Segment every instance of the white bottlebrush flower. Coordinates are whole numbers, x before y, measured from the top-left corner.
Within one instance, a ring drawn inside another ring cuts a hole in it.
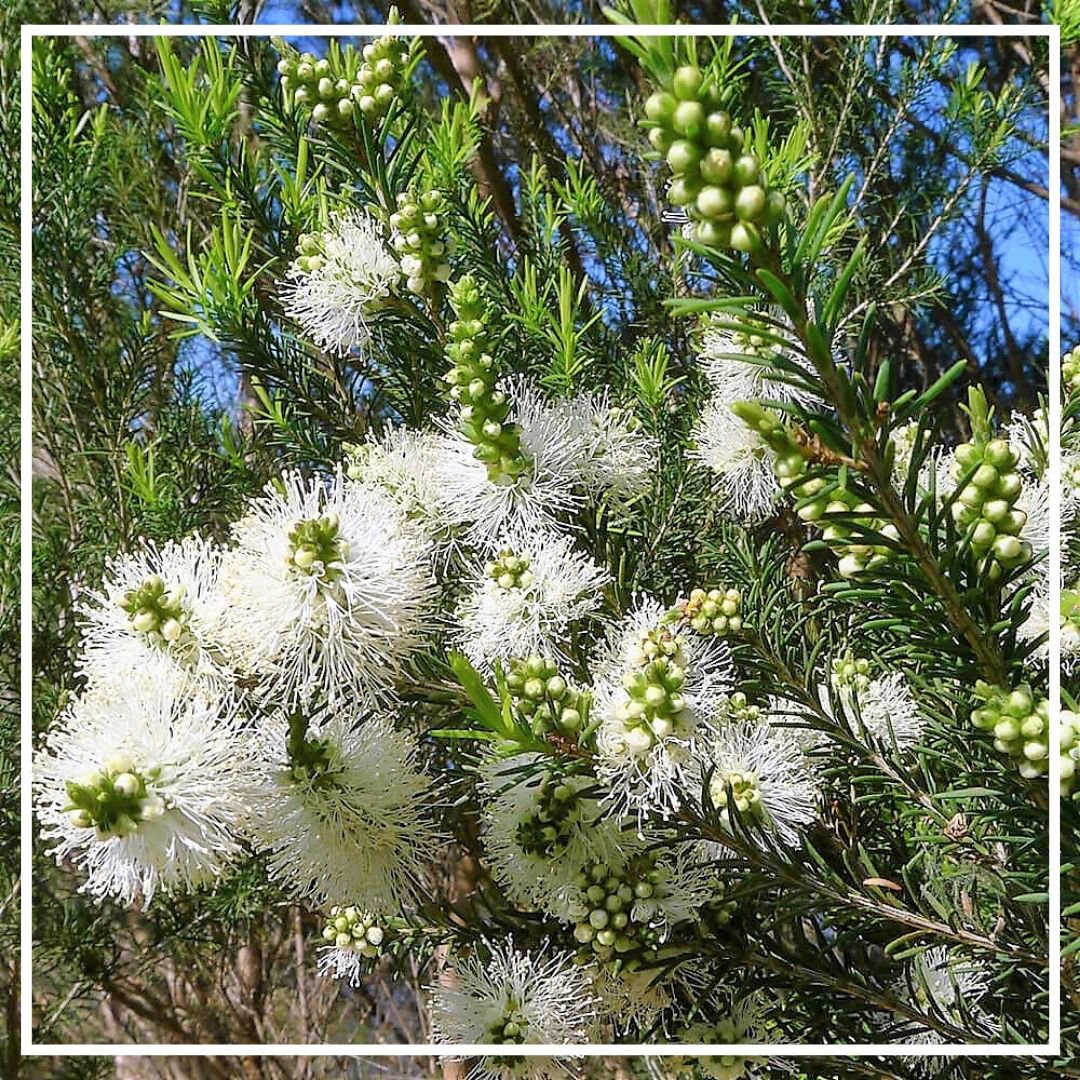
[[[1028,644],[1047,635],[1033,655],[1037,661],[1046,661],[1049,656],[1050,598],[1049,580],[1045,578],[1028,594],[1028,615],[1017,631],[1018,639]],[[1060,654],[1061,663],[1068,669],[1080,658],[1080,628],[1073,628],[1073,633],[1069,633],[1069,621],[1062,617],[1061,625]]]
[[[714,1044],[718,1045],[765,1044],[773,1041],[765,1021],[767,1003],[762,992],[753,992],[743,997],[727,1002],[723,1014],[714,1022],[699,1021],[681,1033],[679,1041],[689,1044]],[[721,1055],[686,1059],[685,1075],[693,1075],[694,1065],[699,1076],[719,1080],[749,1080],[762,1074],[758,1070],[770,1063],[761,1058],[748,1058],[736,1053],[726,1053]]]
[[[819,789],[810,772],[808,760],[793,732],[767,723],[729,725],[722,728],[712,748],[710,797],[727,825],[733,808],[743,824],[756,824],[772,833],[785,845],[798,846],[801,833],[818,815]]]
[[[434,474],[438,445],[438,434],[432,431],[393,427],[379,439],[373,438],[362,444],[347,446],[348,458],[347,474],[349,479],[385,490],[401,503],[410,517],[429,521],[437,508],[439,493]],[[437,528],[437,519],[430,523]]]
[[[988,976],[986,971],[973,960],[952,961],[946,947],[938,946],[926,950],[912,960],[908,974],[894,983],[893,992],[918,1008],[921,1012],[987,1039],[995,1035],[998,1028],[996,1021],[982,1008],[981,1002],[988,992]],[[944,1043],[952,1041],[948,1036],[937,1030],[898,1016],[894,1020],[905,1023],[906,1030],[900,1041],[904,1043]]]
[[[83,624],[82,650],[79,665],[91,685],[103,680],[126,681],[131,671],[156,658],[186,677],[216,677],[222,674],[221,659],[209,645],[213,635],[213,596],[218,570],[219,555],[212,543],[194,535],[177,542],[168,542],[160,547],[149,540],[142,541],[136,551],[116,555],[106,566],[101,586],[82,596],[78,611]]]
[[[113,897],[122,903],[149,902],[156,892],[177,892],[214,881],[240,852],[239,830],[250,809],[250,746],[234,701],[178,677],[162,659],[155,659],[128,673],[126,684],[91,688],[68,708],[48,735],[32,766],[35,803],[44,844],[53,846],[57,861],[72,860],[88,875],[81,889],[96,898]]]
[[[772,469],[772,452],[760,437],[732,412],[730,402],[715,398],[707,402],[695,427],[689,455],[716,473],[724,502],[722,508],[745,524],[757,524],[773,512],[780,490],[779,484]]]
[[[586,775],[565,774],[546,768],[542,755],[532,753],[488,760],[479,771],[485,846],[494,876],[514,903],[543,910],[558,917],[567,916],[567,895],[579,874],[589,865],[623,860],[627,848],[635,842],[616,819],[605,816],[595,781]]]
[[[507,477],[497,482],[489,477],[487,466],[474,457],[474,445],[450,428],[441,439],[435,474],[440,493],[440,510],[453,523],[463,528],[466,540],[479,550],[490,551],[507,532],[527,534],[543,529],[558,529],[567,517],[583,505],[582,469],[583,449],[578,420],[560,403],[549,404],[524,382],[517,379],[507,390],[512,409],[507,421],[519,427],[521,450],[529,465],[515,481]]]
[[[311,721],[305,730],[282,712],[260,722],[257,738],[259,811],[248,827],[253,841],[268,852],[268,871],[301,898],[311,898],[318,903],[353,904],[372,911],[392,911],[415,898],[425,867],[439,841],[430,813],[432,781],[419,767],[417,745],[411,736],[394,728],[388,719],[377,716],[363,720],[348,712],[334,711]]]
[[[630,410],[612,404],[607,392],[598,394],[585,394],[564,403],[563,409],[576,426],[581,449],[578,470],[581,485],[592,495],[609,493],[617,499],[627,500],[649,489],[656,463],[657,441],[643,431]]]
[[[491,1057],[476,1076],[535,1080],[550,1074],[534,1069],[546,1067],[545,1060],[513,1056],[514,1046],[543,1044],[572,1046],[590,1042],[597,1019],[597,1002],[586,971],[568,955],[544,950],[530,953],[518,950],[512,943],[488,941],[477,954],[455,960],[441,984],[431,987],[434,1041],[443,1044],[494,1044],[504,1046],[507,1057]]]
[[[223,553],[217,598],[221,606],[217,624],[221,643],[238,668],[263,680],[260,691],[277,699],[305,701],[321,693],[336,701],[360,696],[370,702],[387,696],[405,658],[428,638],[431,625],[432,589],[430,543],[421,529],[410,522],[402,508],[380,489],[343,479],[340,473],[327,482],[293,473],[282,478],[280,491],[272,484],[233,528],[233,546]]]
[[[474,568],[468,576],[467,591],[458,612],[463,650],[477,667],[490,668],[494,661],[538,655],[565,659],[568,626],[596,611],[609,575],[588,556],[574,549],[572,538],[548,532],[539,532],[519,537],[507,537],[499,542],[497,553]]]
[[[1050,544],[1050,493],[1049,474],[1038,480],[1029,479],[1025,481],[1014,507],[1028,516],[1019,534],[1021,539],[1026,541],[1031,545],[1033,556],[1038,556],[1048,551]],[[1046,565],[1043,561],[1034,571],[1040,575],[1046,575]]]
[[[359,986],[367,964],[368,966],[381,955],[387,938],[387,931],[381,920],[370,914],[362,912],[355,906],[333,906],[324,927],[322,938],[328,943],[318,949],[318,971],[321,976],[347,981],[354,987]]]
[[[777,358],[794,365],[809,382],[817,378],[798,357],[795,350],[763,339],[751,339],[742,333],[710,324],[703,333],[698,360],[712,388],[715,401],[727,403],[752,398],[791,402],[807,406],[820,403],[820,397],[809,389],[784,381],[793,375],[775,364]],[[789,328],[791,322],[780,309],[773,309],[769,314]],[[771,333],[783,335],[784,329],[775,326],[768,329]]]
[[[1048,459],[1048,448],[1050,444],[1047,410],[1037,407],[1031,416],[1017,412],[1012,416],[1005,428],[1003,435],[1018,455],[1018,468],[1030,476],[1041,479]]]
[[[669,815],[700,781],[697,763],[712,735],[714,718],[722,707],[733,682],[729,649],[718,637],[678,633],[673,624],[665,621],[666,609],[654,600],[645,600],[618,624],[611,628],[594,664],[594,715],[599,716],[597,769],[617,813],[635,813],[640,819],[650,813]]]
[[[329,228],[318,236],[319,252],[306,270],[294,263],[279,291],[283,310],[315,343],[328,352],[344,355],[371,342],[368,320],[373,303],[387,295],[400,278],[401,268],[386,246],[378,223],[363,211],[349,210],[337,216]]]
[[[891,746],[901,753],[909,749],[921,738],[925,723],[906,677],[902,672],[895,671],[870,679],[860,687],[838,686],[837,692],[847,718],[854,731],[862,730],[887,747]]]

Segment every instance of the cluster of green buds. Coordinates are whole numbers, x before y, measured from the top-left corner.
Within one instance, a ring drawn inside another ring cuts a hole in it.
[[[655,151],[665,157],[674,177],[668,191],[669,202],[685,211],[693,223],[693,239],[706,246],[749,251],[759,242],[761,228],[781,221],[786,206],[783,194],[769,189],[760,159],[747,145],[746,133],[722,110],[720,88],[695,65],[678,67],[669,84],[653,93],[646,101],[645,112],[650,141]]]
[[[737,589],[719,587],[706,590],[699,588],[692,589],[688,600],[681,606],[681,613],[694,631],[704,636],[723,636],[740,633],[743,624],[741,592]]]
[[[526,554],[517,554],[510,548],[502,548],[494,560],[487,561],[484,569],[485,575],[501,589],[507,591],[517,590],[522,591],[528,590],[535,580],[531,567],[531,558]]]
[[[756,1073],[752,1071],[754,1066],[762,1064],[762,1060],[729,1053],[717,1056],[695,1058],[694,1067],[681,1074],[700,1080],[747,1080]],[[682,1041],[695,1044],[732,1045],[749,1042],[746,1030],[731,1016],[726,1016],[717,1021],[715,1025],[701,1023],[690,1026],[681,1037]]]
[[[322,516],[297,522],[289,534],[288,564],[290,569],[306,575],[333,581],[341,576],[343,563],[349,558],[349,543],[340,535],[340,518],[332,512]]]
[[[313,121],[333,127],[350,125],[356,110],[372,124],[386,115],[394,101],[403,92],[411,51],[410,43],[400,36],[388,35],[365,45],[360,56],[350,47],[342,51],[332,47],[325,57],[318,58],[310,52],[298,53],[291,50],[279,60],[277,67],[283,91],[292,95],[293,102],[311,107]],[[399,20],[396,8],[392,8],[387,22],[395,25]]]
[[[577,804],[580,785],[556,766],[547,770],[534,792],[533,805],[531,811],[519,820],[516,830],[516,839],[524,852],[549,859],[555,857],[564,849],[571,839],[569,824],[571,814]]]
[[[751,770],[722,772],[718,769],[713,774],[710,781],[710,796],[723,824],[730,830],[732,826],[731,815],[732,808],[742,817],[759,825],[768,824],[768,815],[762,799],[760,784],[757,774]]]
[[[138,588],[127,591],[119,602],[121,609],[128,615],[128,625],[132,630],[155,644],[173,646],[181,642],[189,633],[190,613],[185,605],[186,589],[180,584],[167,585],[160,575],[154,574],[144,580]]]
[[[954,475],[959,487],[951,509],[954,522],[963,530],[974,554],[984,561],[985,568],[992,579],[999,578],[1002,572],[1031,559],[1031,545],[1018,537],[1027,520],[1027,514],[1015,507],[1022,488],[1022,479],[1017,467],[1019,455],[1006,439],[991,437],[990,413],[984,394],[974,386],[969,392],[968,412],[972,429],[972,440],[959,446],[955,450]]]
[[[703,906],[701,921],[705,929],[713,932],[730,924],[738,909],[738,904],[736,900],[730,898],[728,888],[724,881],[717,877],[712,881],[712,894]]]
[[[161,772],[156,768],[140,770],[126,752],[113,755],[103,766],[78,782],[70,781],[65,785],[69,802],[65,809],[69,822],[78,829],[95,829],[98,840],[129,836],[137,830],[141,822],[162,817],[166,809],[165,801],[150,788]]]
[[[594,864],[576,877],[575,884],[581,891],[587,912],[574,926],[574,939],[583,947],[578,956],[600,959],[603,963],[643,949],[642,959],[651,960],[660,941],[660,933],[651,923],[656,901],[664,896],[665,873],[650,856],[643,856],[620,869],[601,863]]]
[[[524,660],[514,659],[509,662],[506,677],[506,684],[514,710],[535,735],[540,736],[554,732],[571,735],[580,733],[587,710],[586,693],[573,686],[562,676],[553,660],[534,655]]]
[[[993,734],[995,748],[1008,755],[1017,762],[1021,775],[1029,779],[1046,774],[1048,767],[1050,720],[1050,705],[1047,698],[1037,699],[1029,685],[1023,684],[1012,690],[992,686],[979,679],[974,692],[980,703],[971,713],[971,720],[976,728]]]
[[[1080,760],[1080,714],[1070,710],[1062,710],[1060,714],[1060,765],[1061,793],[1063,797],[1072,797],[1077,764]],[[1076,797],[1080,799],[1080,791]]]
[[[389,928],[385,926],[373,915],[362,912],[354,906],[333,906],[322,930],[322,937],[328,944],[371,960],[377,959],[382,953],[387,941]]]
[[[508,997],[500,1014],[489,1021],[484,1042],[497,1045],[521,1045],[528,1041],[529,1017],[512,997]],[[495,1055],[486,1059],[490,1063],[512,1066],[521,1059]]]
[[[450,295],[456,319],[449,327],[446,354],[453,365],[444,378],[449,383],[451,398],[460,405],[461,432],[475,447],[474,456],[485,464],[492,480],[516,479],[526,471],[528,464],[520,446],[520,432],[516,425],[507,422],[510,406],[506,394],[496,387],[497,370],[486,325],[488,311],[475,279],[467,274],[451,286]]]
[[[1080,645],[1080,583],[1075,583],[1071,586],[1061,590],[1059,607],[1061,635],[1061,648],[1063,655],[1074,655]]]
[[[432,294],[435,284],[449,281],[451,270],[447,258],[454,250],[454,238],[446,237],[445,199],[441,191],[430,189],[417,196],[402,192],[397,198],[397,209],[390,216],[390,224],[394,232],[392,242],[399,258],[409,291],[415,294]]]
[[[1080,390],[1080,346],[1076,346],[1062,357],[1061,371],[1063,384],[1067,394],[1073,394]]]
[[[644,755],[658,742],[674,734],[684,724],[688,706],[682,691],[686,680],[687,657],[684,640],[669,623],[664,623],[647,632],[635,647],[631,659],[635,667],[623,675],[622,684],[628,698],[616,708],[616,718],[624,725],[627,748],[634,754]]]
[[[849,577],[880,565],[891,556],[891,548],[885,543],[851,542],[855,524],[895,542],[900,538],[894,524],[873,516],[874,508],[845,487],[821,476],[807,477],[808,465],[807,459],[795,437],[779,417],[756,402],[739,401],[732,404],[732,410],[773,452],[773,470],[781,487],[797,500],[796,512],[800,520],[819,527],[824,539],[839,555],[838,569],[842,576]],[[829,515],[856,515],[851,522],[829,521]]]
[[[318,233],[304,233],[299,236],[298,249],[298,254],[293,264],[294,269],[307,273],[312,273],[320,269],[325,264],[325,250],[322,235]]]
[[[838,690],[848,690],[853,692],[856,696],[867,689],[870,684],[870,672],[871,666],[869,660],[860,657],[856,657],[849,651],[845,655],[832,659],[830,679],[833,687]]]
[[[724,705],[723,714],[728,723],[744,723],[755,724],[760,721],[762,712],[760,707],[750,703],[746,693],[737,691],[729,695]]]

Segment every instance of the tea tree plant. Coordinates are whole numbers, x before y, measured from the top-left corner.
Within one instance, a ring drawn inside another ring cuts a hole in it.
[[[947,122],[972,145],[961,190],[928,175],[924,235],[890,245],[866,207],[887,175],[887,151],[842,172],[798,107],[765,112],[754,98],[756,76],[783,92],[785,61],[768,41],[638,37],[624,15],[624,37],[584,45],[591,62],[634,64],[620,161],[658,201],[652,219],[631,219],[594,162],[571,162],[558,177],[541,153],[516,163],[512,229],[484,167],[488,109],[482,92],[443,94],[437,47],[403,33],[308,54],[290,42],[158,41],[142,92],[165,127],[183,203],[147,231],[140,279],[144,342],[114,342],[90,379],[44,354],[35,420],[52,467],[39,478],[40,655],[34,790],[41,865],[55,857],[84,898],[46,905],[38,942],[53,977],[88,961],[70,947],[77,931],[105,952],[122,910],[172,966],[287,932],[323,1011],[291,1036],[321,1038],[330,1024],[385,1023],[403,994],[439,1042],[494,1044],[482,1075],[543,1077],[559,1066],[514,1052],[520,1044],[671,1041],[701,1043],[1034,1041],[1046,1035],[1046,779],[1050,753],[1044,618],[1048,499],[1046,414],[1009,412],[998,386],[980,387],[965,356],[923,381],[884,342],[886,321],[947,289],[926,258],[928,241],[962,211],[964,193],[1006,153],[1026,115],[1016,86],[992,92],[947,42],[931,42],[902,78],[954,77]],[[59,51],[39,49],[37,153],[55,168],[94,170],[110,146],[109,116],[83,121],[66,88]],[[177,362],[146,364],[147,339],[235,380],[224,409],[195,398]],[[132,985],[133,956],[118,935],[93,984],[114,996]],[[752,1075],[760,1064],[728,1056],[665,1063],[669,1075]],[[59,261],[91,221],[49,219],[42,200],[38,227]],[[41,304],[59,327],[68,291],[48,287]],[[80,568],[77,582],[43,575],[63,552]],[[920,1075],[918,1064],[863,1064],[869,1075]],[[260,964],[250,978],[272,996],[286,981]],[[59,442],[77,433],[87,450],[69,461]]]

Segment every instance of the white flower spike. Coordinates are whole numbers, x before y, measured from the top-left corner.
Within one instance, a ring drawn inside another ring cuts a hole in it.
[[[36,807],[44,842],[53,846],[57,861],[72,860],[88,875],[81,889],[97,899],[112,897],[124,904],[149,903],[157,892],[182,892],[217,880],[241,850],[239,838],[251,801],[251,751],[235,701],[203,688],[195,690],[159,659],[129,673],[125,687],[93,687],[71,705],[49,735],[33,766]]]
[[[283,311],[321,348],[338,356],[370,344],[371,334],[368,322],[373,304],[388,295],[401,276],[401,268],[384,243],[380,228],[373,218],[361,211],[349,210],[338,215],[328,229],[313,239],[312,252],[301,256],[290,270],[280,290]]]
[[[332,701],[381,701],[392,695],[393,683],[407,657],[422,645],[432,626],[431,549],[426,535],[383,490],[345,480],[340,473],[327,482],[293,473],[283,477],[280,491],[271,484],[233,529],[234,545],[223,554],[218,597],[220,642],[239,669],[260,679],[259,692],[287,702],[306,702],[322,694]]]

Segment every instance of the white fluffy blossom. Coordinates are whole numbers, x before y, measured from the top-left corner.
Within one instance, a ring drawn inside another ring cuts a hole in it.
[[[994,1036],[999,1025],[980,1005],[988,990],[988,976],[985,969],[972,960],[953,961],[945,947],[937,946],[926,950],[913,959],[907,977],[897,980],[893,986],[893,992],[927,1014],[964,1030],[973,1031],[986,1038]],[[927,1026],[916,1025],[912,1031],[912,1021],[896,1016],[909,1028],[900,1041],[907,1043],[943,1043],[952,1041],[948,1036]],[[962,1001],[964,1010],[963,1015],[958,1007]]]
[[[780,489],[772,468],[772,453],[763,440],[731,411],[731,402],[713,398],[707,402],[694,430],[692,447],[688,452],[690,457],[700,462],[717,474],[724,499],[723,509],[747,524],[757,524],[772,513]]]
[[[763,1044],[773,1041],[765,1021],[767,1002],[764,994],[759,991],[725,1003],[724,1014],[711,1024],[700,1020],[681,1033],[680,1041],[689,1044],[714,1044],[718,1045]],[[772,1063],[760,1058],[748,1058],[736,1053],[726,1053],[721,1055],[688,1059],[677,1075],[694,1076],[694,1065],[699,1076],[719,1080],[744,1080],[761,1075],[758,1069]]]
[[[402,508],[380,489],[342,479],[340,473],[327,482],[293,473],[283,477],[280,490],[271,484],[233,529],[233,546],[223,554],[218,593],[220,641],[237,666],[265,681],[259,689],[280,699],[305,701],[321,693],[336,701],[359,696],[371,702],[387,695],[404,659],[430,636],[432,589],[429,542],[422,530],[410,522]]]
[[[474,445],[451,429],[444,434],[436,461],[436,478],[440,492],[440,508],[450,521],[464,529],[467,541],[479,550],[489,550],[508,532],[529,534],[544,528],[556,528],[583,504],[580,467],[582,450],[579,423],[560,404],[549,404],[523,382],[518,381],[508,390],[512,406],[508,422],[516,424],[520,430],[520,446],[529,466],[515,481],[506,476],[496,483],[489,476],[487,466],[474,456]]]
[[[83,623],[83,639],[79,665],[91,685],[106,680],[122,682],[147,662],[158,659],[184,677],[216,677],[222,674],[220,659],[209,643],[213,636],[213,592],[217,578],[218,556],[212,543],[194,535],[177,542],[170,541],[160,547],[149,540],[141,541],[137,550],[115,556],[106,566],[101,587],[89,591],[80,599],[79,614]]]
[[[512,944],[488,941],[474,955],[456,959],[439,985],[432,988],[433,1033],[436,1042],[444,1044],[502,1044],[507,1057],[490,1057],[474,1075],[503,1080],[534,1080],[551,1075],[547,1060],[512,1056],[517,1045],[575,1045],[590,1042],[597,1017],[597,1002],[585,970],[574,963],[572,956],[545,950],[531,953],[517,950]]]
[[[310,722],[301,734],[281,712],[260,721],[257,738],[258,814],[249,825],[252,841],[268,851],[268,871],[299,896],[320,903],[353,904],[368,910],[391,911],[414,899],[425,867],[439,841],[430,813],[432,781],[419,767],[417,745],[409,734],[395,730],[388,719],[376,716],[363,721],[349,712],[333,711]]]
[[[612,404],[606,391],[599,394],[585,394],[556,406],[567,414],[576,427],[580,446],[578,472],[580,484],[592,495],[611,494],[617,499],[628,499],[648,489],[655,466],[657,451],[656,440],[643,431],[629,410]]]
[[[378,223],[363,211],[349,210],[337,216],[329,228],[319,235],[321,250],[315,269],[291,268],[280,292],[284,313],[322,348],[331,353],[343,355],[370,342],[371,336],[367,321],[372,304],[388,294],[401,275],[400,265],[386,247]]]
[[[43,842],[53,846],[57,861],[71,860],[88,875],[81,889],[98,899],[110,896],[128,905],[140,897],[148,903],[155,893],[182,891],[216,880],[240,851],[239,834],[250,804],[250,749],[235,703],[202,687],[194,689],[159,658],[129,672],[125,684],[93,687],[68,708],[48,735],[32,766],[35,800]]]
[[[593,778],[578,774],[558,775],[547,769],[542,755],[531,753],[488,760],[480,769],[480,787],[483,803],[483,839],[493,875],[515,904],[542,909],[560,918],[567,914],[567,896],[578,874],[588,865],[622,860],[627,845],[633,843],[618,820],[606,816]]]
[[[410,519],[420,524],[435,537],[440,537],[448,524],[441,512],[441,493],[437,478],[437,464],[440,438],[435,432],[396,427],[391,429],[379,440],[372,440],[349,448],[349,462],[347,472],[350,479],[384,490],[401,505]]]
[[[872,679],[862,689],[845,686],[838,687],[838,695],[847,718],[855,730],[862,729],[880,743],[902,752],[911,748],[921,737],[925,723],[906,677],[902,672],[894,671]]]
[[[772,453],[757,433],[750,430],[730,409],[735,401],[763,398],[811,405],[819,399],[805,388],[781,381],[779,369],[768,363],[768,357],[777,355],[805,371],[792,352],[768,343],[749,345],[743,335],[713,326],[704,334],[699,361],[711,386],[711,394],[695,427],[690,456],[717,473],[727,512],[749,524],[757,523],[771,514],[780,488],[772,469]]]
[[[713,719],[724,703],[733,680],[729,649],[719,638],[679,633],[665,619],[666,609],[654,600],[645,600],[610,630],[593,666],[595,681],[594,715],[601,719],[597,734],[597,773],[609,790],[608,796],[618,813],[632,812],[641,818],[650,813],[669,815],[699,782],[698,762],[713,733]],[[638,698],[632,696],[627,683],[637,686]],[[647,703],[658,700],[658,710]]]
[[[536,655],[565,659],[567,630],[570,624],[596,611],[609,575],[587,555],[576,550],[570,537],[549,532],[539,532],[520,537],[506,537],[498,543],[498,555],[474,567],[468,578],[467,591],[458,611],[462,648],[476,666],[488,669],[496,659],[525,658]],[[508,564],[514,572],[502,570]]]
[[[797,737],[786,729],[767,723],[741,723],[722,727],[712,749],[710,795],[725,822],[729,824],[733,808],[742,824],[756,824],[772,833],[784,844],[797,847],[802,832],[818,815],[819,789],[809,769],[809,764]]]

